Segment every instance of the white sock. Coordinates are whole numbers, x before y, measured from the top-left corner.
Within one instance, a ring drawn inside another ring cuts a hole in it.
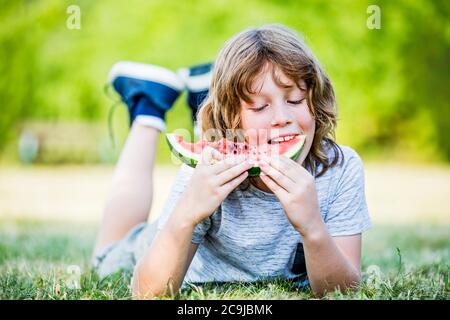
[[[146,126],[154,128],[162,132],[166,130],[166,126],[165,122],[161,118],[153,116],[147,115],[138,115],[135,119],[134,121],[136,121],[140,124]]]

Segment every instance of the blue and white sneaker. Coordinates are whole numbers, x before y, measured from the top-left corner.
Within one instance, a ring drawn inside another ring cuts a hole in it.
[[[165,131],[165,113],[170,109],[177,98],[185,87],[183,81],[180,80],[176,73],[163,67],[140,63],[126,61],[122,61],[113,65],[109,75],[109,82],[119,94],[128,107],[130,118],[130,126],[135,120],[140,123],[147,126],[153,127],[161,131]]]
[[[191,108],[192,118],[194,125],[194,130],[197,134],[199,130],[197,127],[197,113],[199,108],[204,101],[208,95],[211,83],[212,75],[213,63],[206,63],[185,68],[178,69],[177,73],[182,81],[184,82],[185,86],[188,91],[187,102],[190,108]]]

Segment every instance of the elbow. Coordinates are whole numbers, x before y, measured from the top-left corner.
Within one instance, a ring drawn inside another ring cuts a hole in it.
[[[318,298],[322,298],[329,293],[335,292],[337,290],[344,294],[357,291],[359,289],[361,281],[361,275],[358,273],[350,276],[337,283],[331,283],[324,281],[321,283],[311,283],[311,289],[314,296]]]
[[[347,273],[347,274],[335,287],[333,290],[339,290],[342,294],[354,292],[358,290],[360,286],[361,282],[361,274],[359,270],[354,269]]]
[[[155,274],[149,270],[143,271],[141,267],[138,262],[134,270],[133,275],[131,282],[131,291],[133,299],[141,300],[145,300],[163,297],[168,296],[174,297],[174,293],[177,292],[174,288],[175,287],[172,280],[164,281],[162,277]]]
[[[158,296],[158,292],[152,292],[148,283],[151,279],[144,279],[144,278],[140,269],[138,265],[137,265],[134,270],[131,282],[131,288],[132,298],[140,300],[145,299],[150,299],[154,298]]]
[[[344,284],[344,290],[342,291],[353,292],[357,291],[360,287],[360,286],[362,279],[360,270],[355,270],[355,272],[347,278]]]
[[[343,289],[340,291],[345,292],[354,292],[358,290],[360,286],[361,282],[361,275],[358,273],[349,278],[345,283],[344,282]]]

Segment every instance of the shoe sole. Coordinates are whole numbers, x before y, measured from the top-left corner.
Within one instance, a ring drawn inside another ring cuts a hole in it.
[[[209,90],[211,84],[212,76],[212,71],[198,75],[190,75],[190,68],[183,68],[176,71],[178,75],[184,82],[187,89],[192,92],[199,92]]]
[[[108,78],[109,83],[113,83],[116,78],[121,77],[125,77],[160,83],[169,87],[177,91],[182,91],[185,87],[183,81],[179,78],[177,74],[170,70],[163,67],[141,63],[132,62],[128,61],[121,61],[114,64],[110,71]]]

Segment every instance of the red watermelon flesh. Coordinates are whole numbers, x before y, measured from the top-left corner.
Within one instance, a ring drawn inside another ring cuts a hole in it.
[[[195,167],[199,160],[203,149],[208,146],[217,150],[226,157],[233,155],[248,155],[250,160],[255,166],[249,170],[250,176],[259,175],[260,171],[258,163],[262,155],[273,156],[280,155],[284,155],[294,160],[296,160],[300,154],[303,147],[306,135],[297,135],[289,140],[278,143],[267,143],[256,146],[251,145],[245,142],[234,142],[224,138],[213,142],[202,140],[195,143],[185,142],[182,136],[175,134],[167,134],[166,137],[172,153],[185,163],[193,167]]]

